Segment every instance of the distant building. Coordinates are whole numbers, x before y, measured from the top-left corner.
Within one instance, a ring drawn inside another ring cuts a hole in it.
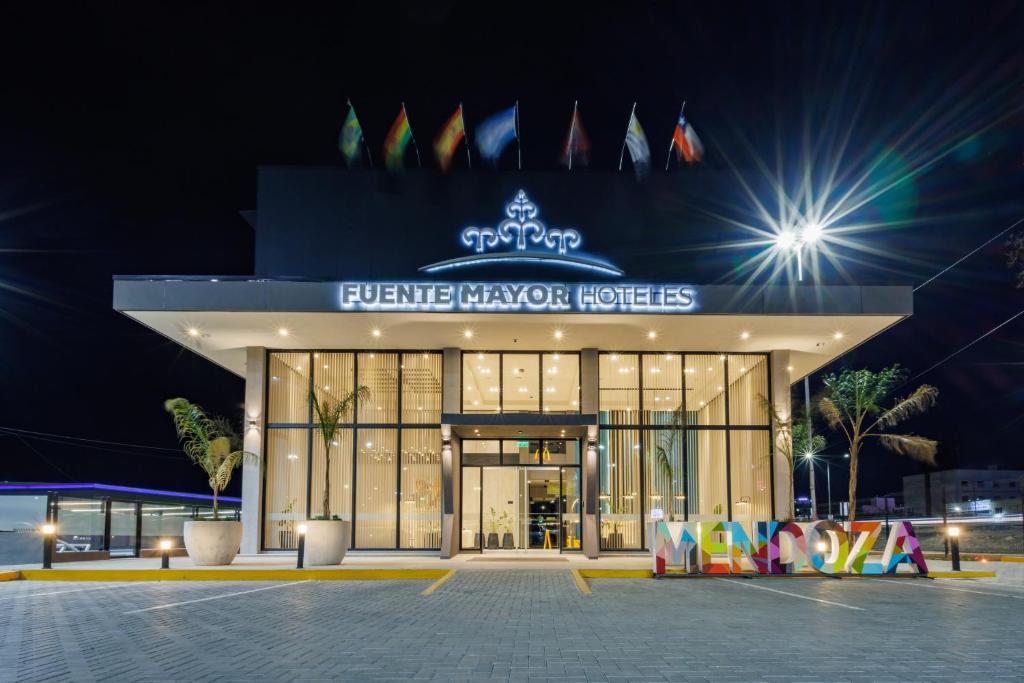
[[[1021,489],[1024,484],[1024,470],[1002,470],[991,468],[987,469],[955,469],[903,477],[903,490],[905,510],[908,515],[941,516],[945,504],[949,513],[975,513],[983,515],[1021,512]]]

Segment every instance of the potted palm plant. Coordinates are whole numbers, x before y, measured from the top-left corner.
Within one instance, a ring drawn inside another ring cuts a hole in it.
[[[241,438],[226,418],[207,416],[200,407],[183,398],[175,398],[165,401],[165,409],[172,415],[176,431],[186,455],[206,473],[213,496],[213,520],[189,520],[184,523],[184,542],[190,559],[197,565],[226,565],[231,563],[238,552],[242,536],[242,522],[219,519],[218,496],[228,486],[234,469],[238,467],[247,453],[242,449]]]
[[[314,391],[310,392],[312,402],[320,436],[324,442],[325,460],[325,469],[322,505],[322,514],[306,522],[307,528],[305,544],[305,562],[310,565],[337,565],[343,560],[351,535],[351,522],[332,514],[330,506],[330,464],[331,448],[335,441],[335,437],[345,418],[355,406],[357,400],[366,400],[369,396],[369,389],[364,385],[335,401],[326,398],[321,402]]]

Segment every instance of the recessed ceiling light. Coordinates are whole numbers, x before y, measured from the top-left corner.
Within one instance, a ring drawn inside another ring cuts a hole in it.
[[[291,333],[290,332],[287,328],[283,327],[282,327],[278,329],[278,334],[281,336],[287,336]]]
[[[838,331],[834,333],[833,338],[837,340],[841,339],[844,335],[841,331]]]
[[[195,337],[199,336],[200,332],[197,328],[193,327],[189,327],[187,330],[188,335],[194,337]]]
[[[657,335],[656,331],[652,330],[649,330],[647,334],[647,338],[651,340],[656,339]]]
[[[750,335],[749,331],[744,331],[740,333],[740,338],[744,340],[749,339]]]
[[[787,371],[792,372],[794,370],[793,366],[789,365],[791,366],[787,366]]]
[[[372,336],[376,337],[380,337],[381,335],[381,330],[375,327],[372,331]]]
[[[559,340],[563,338],[563,334],[564,334],[562,330],[555,330],[554,333],[554,339]]]
[[[473,337],[473,331],[469,329],[465,329],[467,330],[464,330],[463,336],[468,339]]]

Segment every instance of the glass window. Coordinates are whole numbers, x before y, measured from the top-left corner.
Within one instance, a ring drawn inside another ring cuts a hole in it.
[[[687,354],[685,358],[686,365],[684,373],[686,390],[687,423],[691,425],[725,425],[725,356],[714,354]]]
[[[563,467],[561,471],[561,494],[560,501],[562,517],[562,526],[560,535],[561,547],[567,550],[579,550],[581,546],[581,516],[582,508],[580,478],[580,469]]]
[[[367,387],[369,391],[369,399],[359,401],[358,415],[360,423],[392,424],[397,422],[397,399],[399,355],[394,353],[359,353],[358,358],[358,385]]]
[[[464,440],[462,446],[462,462],[466,465],[496,465],[500,464],[500,442],[497,440]]]
[[[772,519],[771,502],[770,430],[733,430],[729,432],[730,445],[732,520],[744,523],[748,534],[753,533],[753,521]]]
[[[645,524],[654,521],[683,521],[685,516],[684,445],[684,431],[665,429],[645,432],[645,490],[647,498],[645,509]]]
[[[192,506],[164,503],[142,503],[142,549],[158,549],[161,540],[171,540],[174,548],[184,548],[183,535],[184,522],[192,518]],[[265,537],[265,544],[269,547],[269,539]]]
[[[355,548],[394,548],[396,541],[396,512],[397,480],[396,449],[397,429],[360,429],[357,434],[356,463],[356,497]]]
[[[503,364],[502,375],[502,390],[503,412],[507,413],[518,412],[540,412],[540,354],[504,354],[502,360]]]
[[[318,401],[323,405],[336,403],[343,400],[350,395],[354,388],[354,363],[355,355],[351,353],[315,352],[312,359],[314,366],[314,388],[316,392]],[[351,411],[341,417],[344,422],[353,422],[353,415]],[[312,419],[316,421],[315,414]]]
[[[308,353],[274,352],[269,355],[269,373],[267,422],[272,423],[309,423],[309,365],[310,357]]]
[[[508,465],[525,464],[539,464],[544,457],[542,442],[540,440],[522,439],[515,440],[504,440],[502,443],[502,463]]]
[[[769,417],[766,402],[769,395],[768,383],[767,360],[766,356],[744,355],[729,355],[729,420],[731,425],[768,425]]]
[[[542,364],[544,391],[543,397],[544,407],[544,412],[561,413],[576,413],[580,412],[579,403],[580,388],[579,383],[579,354],[570,354],[551,353],[542,355]]]
[[[111,555],[130,556],[134,554],[136,543],[136,529],[137,511],[136,504],[131,502],[111,501],[111,515],[110,548]]]
[[[267,429],[266,434],[266,483],[264,509],[264,547],[270,549],[292,549],[297,547],[296,523],[306,518],[306,511],[309,429]],[[148,513],[162,510],[144,509],[144,547],[157,547],[158,538],[153,539],[147,529],[147,523],[152,524],[154,529],[161,528],[165,521]],[[323,494],[314,487],[313,498]]]
[[[442,401],[442,355],[437,353],[404,353],[402,357],[402,423],[439,423],[441,419]]]
[[[47,495],[0,495],[0,532],[13,532],[32,533],[46,523]]]
[[[500,355],[477,352],[463,354],[463,371],[462,375],[463,385],[463,413],[495,413],[501,411],[500,382]]]
[[[401,467],[400,548],[438,549],[441,545],[441,438],[439,429],[410,429],[402,431]]]
[[[65,497],[61,496],[58,502],[58,523],[56,552],[63,553],[105,550],[105,511],[106,501]]]
[[[687,465],[688,491],[687,503],[690,521],[719,521],[728,519],[729,502],[727,499],[726,430],[688,430],[687,435]]]
[[[601,549],[641,549],[640,510],[640,442],[638,430],[601,430],[599,444]]]
[[[624,354],[610,353],[599,355],[599,365],[600,423],[605,424],[635,424],[639,422],[639,357],[634,354]]]
[[[661,425],[680,424],[684,422],[682,414],[683,384],[683,365],[682,356],[678,354],[645,354],[643,358],[643,394],[644,420],[645,424]]]
[[[481,467],[463,467],[462,472],[462,479],[461,496],[462,500],[461,539],[461,549],[481,549],[480,511],[480,500],[482,488],[481,479]]]

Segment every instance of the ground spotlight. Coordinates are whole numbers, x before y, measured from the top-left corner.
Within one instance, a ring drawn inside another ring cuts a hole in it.
[[[169,569],[169,555],[173,544],[170,539],[162,539],[159,543],[159,548],[161,552],[161,569]]]

